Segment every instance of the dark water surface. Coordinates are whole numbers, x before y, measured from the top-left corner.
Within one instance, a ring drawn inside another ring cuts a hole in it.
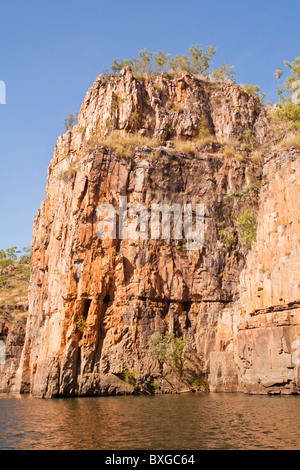
[[[26,396],[14,396],[0,395],[0,449],[91,449],[114,450],[129,449],[168,450],[223,449],[300,449],[300,396],[279,397],[259,396],[251,396],[240,394],[184,394],[186,395],[106,397],[41,400]]]

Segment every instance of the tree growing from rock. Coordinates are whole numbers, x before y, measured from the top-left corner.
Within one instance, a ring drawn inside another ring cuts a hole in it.
[[[181,337],[176,337],[174,333],[167,332],[163,335],[157,332],[152,335],[149,342],[150,348],[153,354],[159,362],[161,367],[165,364],[181,379],[183,378],[184,370],[187,358],[186,351],[185,351],[188,340]]]

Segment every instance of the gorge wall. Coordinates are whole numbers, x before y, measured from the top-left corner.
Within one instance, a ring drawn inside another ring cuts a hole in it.
[[[238,311],[232,332],[234,346],[229,356],[223,354],[222,348],[212,354],[211,368],[213,373],[211,386],[213,390],[223,389],[223,376],[231,372],[232,362],[236,366],[238,380],[238,389],[249,393],[288,394],[300,393],[299,357],[300,312],[299,291],[300,255],[299,257],[300,172],[299,152],[295,148],[278,153],[272,153],[265,158],[263,170],[263,182],[260,197],[257,238],[257,242],[247,257],[245,269],[241,272],[239,289],[240,297],[236,307]],[[220,322],[220,337],[222,340],[223,326]]]
[[[238,139],[245,131],[249,131],[258,144],[264,145],[270,131],[265,111],[258,100],[237,86],[213,83],[186,75],[176,79],[164,74],[153,80],[137,81],[127,67],[118,77],[107,79],[100,76],[87,93],[78,117],[78,124],[59,138],[49,168],[45,199],[34,221],[32,245],[32,268],[25,342],[20,361],[1,383],[2,391],[29,393],[41,397],[129,393],[133,388],[124,379],[124,370],[135,370],[147,390],[155,381],[163,390],[168,388],[161,378],[161,368],[149,348],[149,339],[154,332],[171,331],[188,339],[187,381],[205,377],[211,391],[246,391],[250,393],[299,393],[299,369],[293,358],[295,340],[300,339],[299,176],[299,155],[295,149],[266,154],[263,165],[250,158],[227,154],[219,141]],[[97,207],[108,202],[118,209],[119,196],[126,196],[129,204],[143,203],[150,210],[152,203],[204,205],[205,223],[204,246],[198,250],[187,251],[185,240],[122,239],[102,240],[97,236]],[[262,182],[259,207],[257,241],[251,252],[244,250],[224,204],[225,195],[239,193],[254,178]],[[129,132],[160,140],[155,144],[137,146],[130,156],[121,156],[99,139],[110,133],[112,128],[125,134]],[[208,130],[213,139],[191,151],[180,151],[172,139],[189,140]],[[231,226],[232,238],[230,244],[219,233],[224,220]],[[86,325],[81,331],[78,327],[79,318]]]

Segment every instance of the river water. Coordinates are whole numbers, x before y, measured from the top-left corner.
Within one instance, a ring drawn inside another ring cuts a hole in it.
[[[73,450],[88,449],[115,450],[183,450],[226,449],[300,449],[300,396],[250,396],[242,394],[222,394],[197,393],[193,394],[154,396],[99,397],[46,400],[36,399],[29,396],[14,396],[0,395],[0,449],[69,449]]]

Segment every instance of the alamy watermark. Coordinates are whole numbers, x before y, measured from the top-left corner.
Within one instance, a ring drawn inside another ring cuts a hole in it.
[[[0,80],[0,104],[6,104],[6,85],[4,81]]]
[[[294,340],[291,346],[292,350],[292,361],[294,365],[300,365],[300,340]]]
[[[204,218],[204,205],[191,203],[182,205],[178,204],[152,204],[149,210],[146,205],[139,203],[128,203],[126,196],[119,196],[119,207],[115,208],[112,204],[103,204],[97,207],[97,213],[98,220],[97,229],[97,236],[101,239],[121,239],[144,240],[149,239],[156,240],[160,239],[165,240],[184,240],[186,251],[197,250],[201,250],[204,243],[204,231],[205,227]],[[173,225],[173,232],[171,235],[171,225]]]
[[[294,90],[292,94],[292,102],[297,105],[300,104],[300,80],[297,80],[293,82],[292,85],[293,90]]]
[[[2,340],[0,340],[0,364],[5,364],[6,359],[6,355],[5,342]]]

